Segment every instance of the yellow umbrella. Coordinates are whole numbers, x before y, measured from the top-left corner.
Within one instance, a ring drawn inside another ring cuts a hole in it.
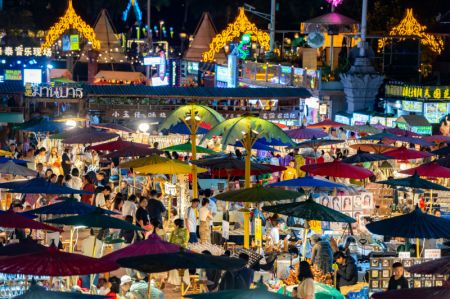
[[[88,118],[82,117],[65,117],[61,118],[52,120],[55,122],[61,122],[72,121],[81,122],[89,120]]]
[[[0,150],[0,156],[12,156],[12,153],[8,151],[2,150]]]
[[[126,162],[120,164],[119,167],[122,168],[137,168],[149,165],[170,161],[170,159],[158,156],[159,155],[153,155],[146,157]]]
[[[145,166],[134,168],[135,171],[139,174],[170,174],[168,175],[175,174],[187,174],[192,173],[192,167],[188,164],[180,161],[174,160],[170,160],[163,162],[154,164],[150,164]],[[197,173],[207,172],[207,169],[203,168],[197,168]]]

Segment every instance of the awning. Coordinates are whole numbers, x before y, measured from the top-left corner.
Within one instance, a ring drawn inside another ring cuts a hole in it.
[[[24,121],[24,116],[22,112],[0,112],[0,123],[23,123]]]
[[[138,72],[134,72],[114,71],[101,71],[95,76],[95,80],[94,83],[97,83],[101,81],[118,81],[139,82],[143,82],[147,79],[146,78],[143,73]]]

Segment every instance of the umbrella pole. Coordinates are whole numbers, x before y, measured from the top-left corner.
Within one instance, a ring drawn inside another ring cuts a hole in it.
[[[249,127],[249,132],[245,135],[242,143],[245,147],[246,152],[245,161],[245,188],[250,188],[251,186],[250,176],[251,168],[251,149],[252,145],[251,136],[251,131]],[[248,249],[250,244],[249,225],[250,218],[250,214],[248,210],[244,212],[244,248]],[[248,208],[248,202],[244,205]]]
[[[151,299],[151,274],[148,274],[148,282],[147,295],[148,299]]]
[[[416,238],[416,257],[419,258],[420,256],[420,242],[419,238]]]
[[[429,214],[432,215],[433,213],[433,191],[434,190],[430,189],[430,201]]]
[[[191,134],[191,144],[192,160],[196,160],[197,156],[197,152],[196,148],[197,144],[197,135],[198,122],[196,119],[195,111],[193,107],[195,106],[192,106],[191,112],[190,125],[189,129]],[[197,170],[197,166],[193,164],[192,167],[192,190],[193,198],[198,198],[198,185]]]
[[[179,271],[180,282],[180,286],[181,298],[184,298],[185,293],[184,286],[184,275],[185,271],[186,270],[182,269],[177,270]]]
[[[96,258],[95,257],[96,247],[96,241],[97,239],[94,233],[94,241],[93,248],[92,257]],[[94,279],[94,276],[96,275],[91,274],[90,277],[90,283],[89,288],[91,291],[91,287],[93,283]]]

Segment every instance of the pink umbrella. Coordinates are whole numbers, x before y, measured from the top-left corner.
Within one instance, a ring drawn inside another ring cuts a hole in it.
[[[54,231],[63,231],[52,226],[33,220],[20,214],[16,213],[11,210],[5,211],[0,211],[0,227],[7,228],[31,229],[47,230]]]
[[[113,252],[103,257],[102,260],[105,260],[115,262],[122,258],[153,254],[172,253],[178,252],[183,249],[178,245],[161,240],[161,238],[155,234],[152,234],[145,240],[136,243],[119,250]]]
[[[112,151],[117,150],[128,147],[129,146],[137,146],[145,148],[148,148],[149,146],[148,144],[138,143],[127,141],[120,138],[117,139],[117,140],[100,144],[93,146],[88,147],[93,150],[100,151]]]
[[[365,168],[348,164],[336,160],[332,162],[321,163],[317,164],[311,164],[302,166],[301,169],[309,174],[315,175],[335,177],[357,179],[363,179],[371,176],[374,174],[369,170],[365,169]]]
[[[120,149],[114,152],[108,154],[103,157],[108,158],[112,158],[131,157],[143,157],[153,155],[159,155],[163,153],[161,150],[147,147],[147,148],[132,144],[126,147]]]
[[[407,149],[406,147],[402,146],[402,147],[389,151],[383,152],[383,155],[389,156],[394,158],[398,160],[403,160],[418,159],[433,156],[431,153],[413,150],[411,149]]]
[[[289,130],[286,132],[289,137],[296,139],[305,139],[320,138],[328,136],[329,135],[320,129],[315,129],[307,128],[303,126],[300,127],[300,128]]]
[[[412,137],[421,137],[422,135],[406,130],[401,129],[397,126],[393,128],[386,128],[386,131],[389,133],[401,136]]]
[[[308,128],[317,128],[321,129],[324,128],[337,128],[345,126],[345,124],[340,123],[333,121],[330,119],[325,119],[325,120],[315,124],[309,125]]]
[[[417,167],[408,169],[399,172],[403,174],[413,175],[416,173],[420,176],[422,176],[434,178],[450,178],[450,168],[444,167],[438,164],[439,163],[431,162],[433,163],[429,163],[423,164]]]

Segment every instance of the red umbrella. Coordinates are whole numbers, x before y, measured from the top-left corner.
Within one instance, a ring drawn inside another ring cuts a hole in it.
[[[374,174],[369,170],[365,169],[365,168],[348,164],[336,160],[332,162],[321,163],[317,164],[311,164],[302,166],[301,169],[309,174],[322,176],[339,177],[344,178],[359,179],[363,179],[371,176]]]
[[[137,146],[143,147],[144,148],[148,148],[149,146],[148,144],[136,143],[124,140],[120,138],[117,139],[117,140],[100,144],[94,146],[90,146],[89,149],[90,149],[98,151],[113,151],[121,149],[132,145]]]
[[[11,209],[6,211],[0,211],[0,227],[7,228],[31,229],[47,230],[54,231],[63,231],[52,226],[33,220],[22,215],[14,212]]]
[[[437,144],[448,142],[450,142],[450,136],[438,135],[433,135],[429,136],[426,136],[422,138],[429,142],[433,142]]]
[[[114,152],[108,154],[103,157],[107,158],[111,158],[132,157],[142,157],[146,156],[155,155],[153,154],[159,155],[163,153],[162,151],[157,149],[153,148],[138,146],[132,144],[128,146],[120,149]]]
[[[394,290],[386,292],[378,293],[372,295],[372,298],[377,299],[409,299],[413,298],[428,299],[439,299],[450,298],[450,283],[444,283],[444,286],[440,287],[415,288],[410,289],[406,289]]]
[[[23,255],[4,257],[0,258],[0,273],[18,274],[44,276],[61,276],[84,275],[98,273],[109,272],[119,268],[116,264],[111,262],[78,254],[64,252],[58,250],[55,246],[51,246],[47,250]]]
[[[394,158],[398,160],[403,160],[418,159],[432,156],[432,154],[427,152],[418,151],[410,149],[405,148],[407,147],[402,146],[402,147],[389,151],[383,152],[383,155],[389,156]]]
[[[245,169],[213,169],[210,174],[214,177],[241,177],[245,176]],[[286,170],[286,167],[267,164],[259,164],[262,166],[267,169],[251,169],[251,175],[260,175],[270,173],[278,172]]]
[[[384,153],[391,150],[396,149],[396,147],[389,145],[381,143],[364,143],[360,144],[354,144],[350,145],[350,147],[357,150],[357,151],[368,152],[381,153],[385,154]]]
[[[435,178],[450,178],[450,168],[444,167],[438,164],[439,163],[431,162],[433,163],[429,163],[423,164],[417,167],[408,169],[399,172],[403,174],[413,175],[416,173],[420,176],[430,177]]]
[[[318,129],[327,128],[339,128],[345,126],[345,124],[340,123],[333,121],[330,119],[325,119],[325,120],[315,124],[309,125],[308,128],[320,128]]]
[[[302,127],[295,129],[286,131],[287,135],[292,138],[297,139],[305,139],[320,138],[328,136],[329,135],[320,129],[316,129],[306,128],[304,126],[300,126]]]
[[[155,234],[152,234],[145,240],[136,243],[119,250],[113,252],[103,257],[102,260],[105,260],[115,262],[122,258],[144,255],[155,254],[169,253],[173,253],[181,251],[181,247],[177,245],[161,240],[161,238]]]
[[[422,135],[406,130],[401,129],[397,126],[393,128],[386,128],[386,131],[389,133],[401,136],[412,137],[421,137]]]

